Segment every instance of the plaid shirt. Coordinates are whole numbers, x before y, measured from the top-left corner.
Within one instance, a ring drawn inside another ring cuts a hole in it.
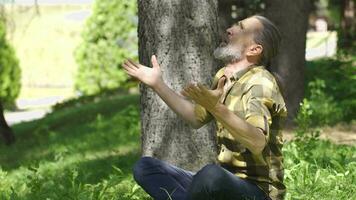
[[[220,165],[241,178],[245,178],[257,184],[272,200],[283,199],[286,191],[286,187],[283,183],[284,172],[282,150],[283,142],[281,130],[287,115],[287,111],[284,100],[274,77],[263,65],[253,65],[248,68],[241,70],[236,73],[225,83],[224,92],[220,101],[238,116],[250,124],[263,130],[267,144],[261,154],[255,155],[235,139],[222,125],[219,121],[215,120],[217,127],[218,161]],[[205,108],[198,104],[195,105],[195,114],[199,121],[206,123],[215,118]],[[225,66],[215,74],[212,84],[210,88],[215,89],[218,81],[224,74]]]

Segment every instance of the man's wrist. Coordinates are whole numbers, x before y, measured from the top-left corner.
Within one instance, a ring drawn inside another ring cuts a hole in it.
[[[162,79],[158,81],[157,80],[157,84],[156,82],[155,84],[151,86],[152,89],[157,92],[161,90],[165,85],[164,81]]]
[[[223,104],[219,102],[213,107],[214,108],[209,109],[209,112],[213,115],[217,115],[222,112],[224,108],[224,104]]]

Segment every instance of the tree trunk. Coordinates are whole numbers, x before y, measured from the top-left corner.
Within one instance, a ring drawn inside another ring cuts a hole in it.
[[[161,67],[165,83],[176,92],[180,91],[190,82],[200,82],[210,87],[213,76],[219,67],[213,58],[212,52],[217,46],[219,41],[218,34],[218,13],[216,0],[165,0],[167,1],[153,0],[148,1],[142,0],[138,0],[138,10],[139,22],[138,26],[139,48],[139,62],[147,66],[151,66],[150,59],[152,54],[155,54]],[[215,137],[216,129],[215,124],[211,122],[198,130],[193,129],[182,119],[169,108],[152,89],[143,84],[140,84],[141,123],[142,155],[152,156],[169,162],[178,166],[191,170],[197,170],[207,163],[215,162],[217,153]]]
[[[351,49],[355,43],[355,33],[356,29],[355,8],[355,1],[353,0],[343,0],[341,4],[341,29],[339,35],[339,41],[340,39],[339,45],[339,49]]]
[[[306,34],[308,27],[308,19],[311,8],[311,4],[310,0],[266,0],[266,5],[265,16],[275,23],[279,28],[283,37],[278,56],[272,61],[271,70],[279,74],[282,79],[281,81],[285,89],[286,103],[288,111],[288,115],[287,126],[289,127],[295,125],[294,120],[299,110],[300,104],[304,96],[304,84],[305,62]]]
[[[218,1],[218,5],[219,21],[218,19],[219,25],[219,36],[222,37],[225,33],[226,29],[230,27],[233,23],[237,21],[237,20],[232,17],[232,6],[236,4],[236,1],[232,0],[220,0]]]
[[[4,140],[5,144],[8,145],[9,145],[15,142],[15,137],[11,129],[8,125],[4,117],[4,111],[1,101],[0,104],[0,134]]]

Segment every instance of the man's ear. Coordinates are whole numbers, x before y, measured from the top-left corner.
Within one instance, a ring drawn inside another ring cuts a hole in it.
[[[250,46],[246,54],[248,56],[257,56],[262,54],[263,49],[262,45],[256,44],[254,44]]]

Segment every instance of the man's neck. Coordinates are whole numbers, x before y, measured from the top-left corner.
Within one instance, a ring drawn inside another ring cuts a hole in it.
[[[228,63],[226,64],[225,69],[225,75],[229,78],[235,73],[244,69],[245,69],[254,64],[250,62],[245,59],[239,61]]]

